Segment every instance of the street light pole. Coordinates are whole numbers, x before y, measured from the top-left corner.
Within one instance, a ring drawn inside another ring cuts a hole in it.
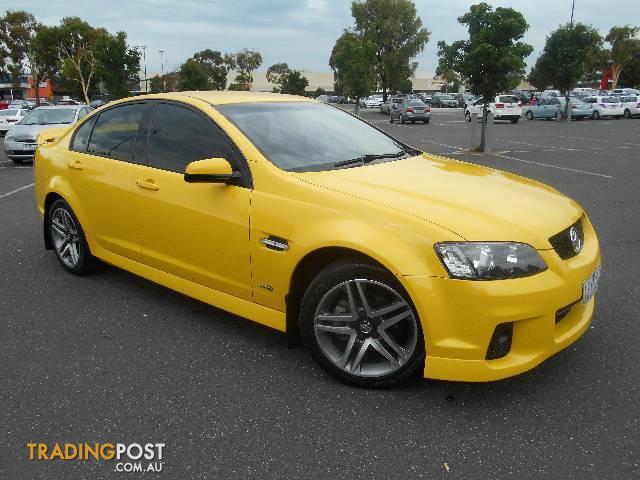
[[[573,27],[574,13],[575,4],[575,0],[573,0],[572,3],[571,18],[570,23],[571,27]]]
[[[140,46],[136,46],[136,48],[141,48],[143,51],[143,69],[144,77],[145,89],[145,93],[148,93],[148,80],[147,76],[146,55],[146,50],[147,46],[145,45],[138,45]]]
[[[163,50],[159,50],[159,51],[161,58],[161,77],[163,74],[163,66],[164,68],[163,61],[163,55],[165,51]]]

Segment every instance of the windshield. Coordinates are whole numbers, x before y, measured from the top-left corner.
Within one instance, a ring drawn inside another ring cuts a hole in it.
[[[322,104],[307,102],[267,102],[263,103],[229,104],[215,107],[240,129],[262,152],[270,161],[283,170],[294,171],[328,170],[335,168],[338,163],[360,158],[364,156],[401,153],[406,147],[362,121],[336,108]]]
[[[40,109],[38,108],[29,113],[23,120],[18,123],[21,125],[38,125],[61,124],[72,124],[75,118],[76,109],[66,108],[44,109]]]
[[[18,110],[13,109],[9,109],[7,110],[0,110],[0,117],[3,116],[13,116],[17,115],[18,111]]]

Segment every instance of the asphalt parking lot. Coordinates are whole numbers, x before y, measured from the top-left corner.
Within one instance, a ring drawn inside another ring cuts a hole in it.
[[[422,380],[388,391],[359,390],[338,383],[318,369],[302,348],[287,349],[283,335],[208,306],[109,266],[89,277],[79,279],[64,272],[51,252],[45,252],[33,194],[31,165],[16,167],[0,153],[0,329],[0,479],[93,479],[119,477],[108,462],[29,462],[26,442],[166,442],[164,471],[158,478],[185,479],[311,478],[602,479],[640,479],[640,316],[638,312],[640,262],[638,256],[640,226],[640,119],[572,122],[539,121],[495,124],[495,154],[470,154],[470,128],[459,109],[434,110],[430,125],[392,125],[377,111],[363,111],[363,117],[410,144],[425,151],[506,170],[545,182],[577,200],[586,210],[599,235],[604,260],[595,321],[581,340],[531,372],[506,380],[482,385]]]

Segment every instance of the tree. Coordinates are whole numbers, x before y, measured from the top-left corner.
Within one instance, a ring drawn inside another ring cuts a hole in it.
[[[210,49],[206,49],[193,55],[193,59],[201,64],[206,68],[209,81],[209,88],[216,90],[222,90],[226,89],[227,83],[227,76],[230,71],[235,68],[236,64],[234,56],[229,54],[223,54],[218,51],[214,51]]]
[[[366,37],[360,34],[346,30],[336,42],[333,48],[329,63],[334,73],[336,84],[336,90],[340,89],[342,93],[355,99],[356,115],[359,109],[359,99],[369,94],[375,87],[375,68],[377,61],[376,45]]]
[[[280,93],[304,96],[305,94],[306,88],[309,84],[308,80],[300,71],[296,70],[290,70],[281,80]]]
[[[461,82],[461,78],[457,73],[452,70],[447,70],[440,75],[440,79],[444,82],[443,88],[445,92],[452,91],[457,91],[459,88]]]
[[[314,97],[316,98],[322,95],[325,95],[326,93],[326,92],[322,87],[318,87],[315,91],[314,93]]]
[[[94,48],[94,54],[96,65],[95,70],[97,75],[102,81],[107,91],[112,98],[117,99],[126,97],[130,95],[131,85],[139,78],[140,62],[140,53],[135,49],[129,48],[126,41],[126,32],[118,32],[115,36],[111,35],[103,35],[97,38]]]
[[[640,57],[640,41],[637,37],[640,27],[634,27],[628,25],[621,27],[615,26],[611,28],[605,39],[611,46],[610,55],[613,69],[612,88],[616,88],[621,75],[627,65]]]
[[[281,87],[284,77],[292,71],[289,68],[287,63],[278,63],[271,66],[267,69],[266,76],[267,81]],[[280,92],[280,87],[274,87],[274,93]]]
[[[424,49],[430,35],[427,29],[423,28],[421,19],[417,14],[414,3],[410,0],[363,0],[352,2],[352,15],[355,21],[355,31],[360,34],[374,45],[376,72],[381,84],[383,92],[383,98],[386,102],[387,90],[399,90],[401,86],[406,86],[406,81],[414,75],[417,65],[412,59]]]
[[[191,90],[209,90],[210,86],[208,72],[205,66],[201,63],[193,59],[189,59],[180,67],[180,74],[179,89],[180,91]]]
[[[533,50],[531,46],[520,41],[529,27],[521,13],[513,9],[500,7],[495,9],[485,3],[470,6],[469,12],[458,18],[458,22],[468,27],[469,39],[456,41],[449,45],[442,41],[438,42],[439,64],[436,73],[441,74],[449,69],[460,73],[467,81],[473,94],[482,96],[484,101],[480,150],[486,150],[486,126],[489,103],[499,93],[516,87],[525,73],[525,59]]]
[[[38,23],[33,15],[24,11],[7,11],[0,24],[0,49],[4,49],[9,59],[9,70],[13,78],[14,85],[19,85],[19,79],[25,66],[31,75],[36,99],[36,104],[39,105],[39,84],[46,79],[49,74],[55,70],[55,44],[48,28]]]
[[[180,77],[179,73],[175,72],[171,72],[161,76],[157,75],[150,79],[150,93],[163,93],[168,92],[177,91],[180,85]]]
[[[98,38],[107,34],[106,30],[94,28],[86,22],[77,17],[64,17],[59,26],[55,27],[55,33],[57,37],[58,59],[62,65],[63,75],[79,83],[85,102],[89,104],[89,92],[94,80],[96,63],[94,55],[94,48]]]
[[[581,23],[573,24],[567,24],[559,27],[547,36],[545,46],[534,67],[534,72],[539,78],[535,80],[550,85],[565,93],[564,118],[568,118],[569,100],[569,93],[586,74],[590,60],[602,47],[603,41],[596,28]]]
[[[250,90],[253,81],[252,72],[259,68],[262,63],[262,57],[259,52],[246,49],[243,49],[235,55],[235,62],[238,73],[235,79],[235,83],[243,90]]]
[[[303,76],[301,72],[297,70],[291,70],[286,63],[278,63],[269,67],[266,74],[267,81],[276,85],[273,89],[273,93],[278,93],[298,95],[304,95],[307,87],[309,83],[307,78]]]

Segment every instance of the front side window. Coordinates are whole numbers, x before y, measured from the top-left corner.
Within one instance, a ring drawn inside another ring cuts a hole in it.
[[[87,150],[88,143],[93,127],[95,123],[96,117],[90,119],[81,125],[76,131],[71,144],[70,149],[77,152],[85,153]]]
[[[337,108],[313,102],[266,102],[219,105],[215,107],[241,130],[272,163],[283,170],[294,171],[326,170],[336,168],[341,162],[361,158],[367,155],[396,154],[400,157],[405,147],[393,139],[359,119]]]
[[[126,161],[134,161],[133,156],[135,141],[138,130],[146,104],[139,103],[120,106],[102,112],[98,117],[89,142],[87,152],[91,154]]]
[[[0,110],[0,117],[9,116],[15,116],[18,114],[19,110],[13,109],[9,109],[5,110]]]
[[[232,163],[234,158],[233,149],[224,135],[213,123],[209,118],[186,107],[165,103],[159,103],[154,115],[149,135],[148,150],[148,162],[151,167],[183,173],[189,163],[210,158],[222,157]]]

